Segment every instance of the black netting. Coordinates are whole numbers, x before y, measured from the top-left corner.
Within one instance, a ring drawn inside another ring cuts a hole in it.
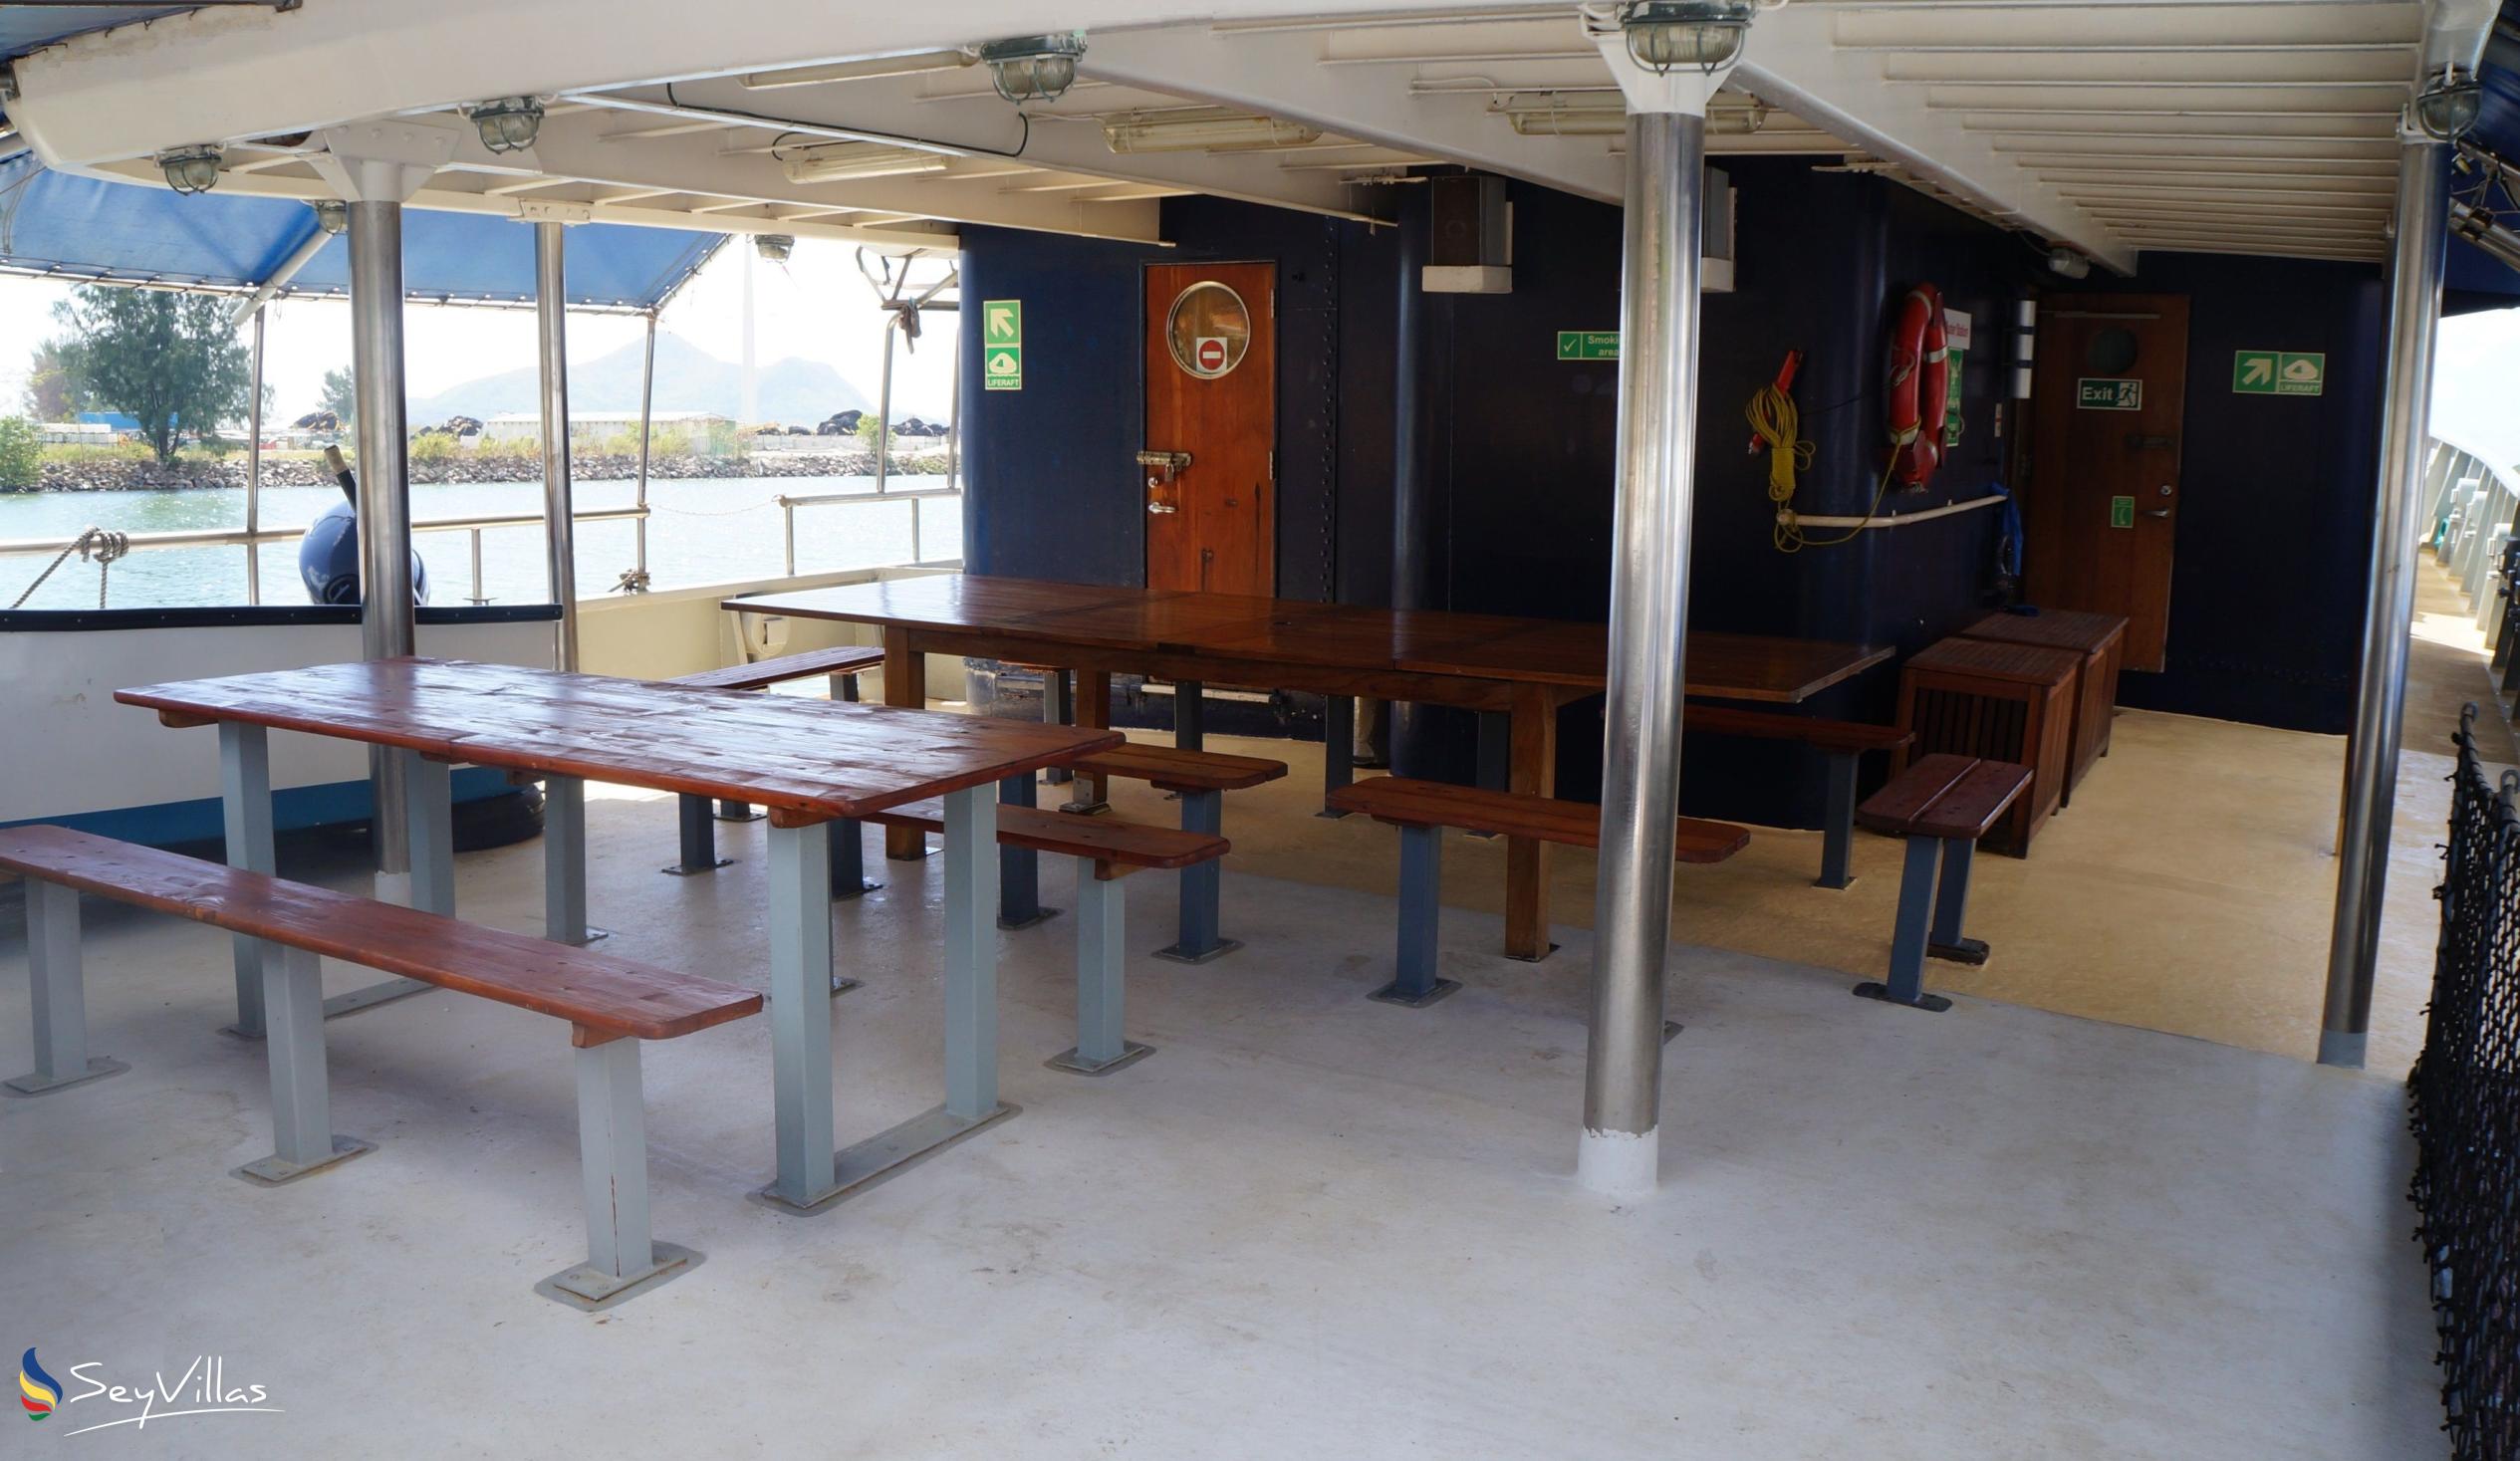
[[[2520,813],[2514,812],[2520,773],[2504,772],[2499,787],[2489,782],[2474,748],[2474,705],[2463,716],[2442,886],[2440,933],[2425,1045],[2409,1080],[2411,1118],[2419,1152],[2411,1195],[2421,1214],[2417,1232],[2430,1268],[2453,1461],[2520,1461],[2520,1231],[2515,1231],[2515,1208],[2520,1208]]]

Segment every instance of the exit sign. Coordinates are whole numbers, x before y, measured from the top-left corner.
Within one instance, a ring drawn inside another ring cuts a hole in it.
[[[2142,409],[2143,383],[2141,379],[2084,377],[2077,380],[2077,409],[2137,411]]]

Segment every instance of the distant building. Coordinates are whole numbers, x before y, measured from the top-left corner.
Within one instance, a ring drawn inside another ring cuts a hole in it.
[[[41,422],[36,428],[39,440],[49,444],[111,445],[120,438],[115,426],[102,422]]]
[[[635,443],[639,418],[636,412],[571,411],[570,416],[571,434],[605,443],[618,439]],[[540,442],[542,431],[540,412],[499,413],[485,420],[483,438],[492,442]],[[675,430],[703,433],[720,426],[731,427],[734,423],[728,416],[702,411],[655,411],[649,420],[656,431]]]

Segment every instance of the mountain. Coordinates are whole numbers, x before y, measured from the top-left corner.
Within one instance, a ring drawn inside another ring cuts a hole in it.
[[[826,364],[789,357],[757,367],[758,410],[764,421],[811,425],[841,411],[869,409],[873,401]],[[655,410],[706,410],[734,418],[742,414],[741,366],[719,359],[667,331],[659,333],[656,344]],[[415,427],[435,424],[457,414],[478,417],[539,410],[539,372],[530,366],[480,377],[409,404],[409,418]],[[634,343],[573,366],[568,383],[573,411],[637,411],[643,348]],[[896,420],[911,413],[909,407],[896,397]]]

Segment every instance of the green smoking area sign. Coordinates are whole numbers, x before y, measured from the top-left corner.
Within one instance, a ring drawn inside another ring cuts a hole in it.
[[[1616,361],[1620,359],[1620,331],[1558,331],[1556,335],[1556,360],[1561,361]]]

